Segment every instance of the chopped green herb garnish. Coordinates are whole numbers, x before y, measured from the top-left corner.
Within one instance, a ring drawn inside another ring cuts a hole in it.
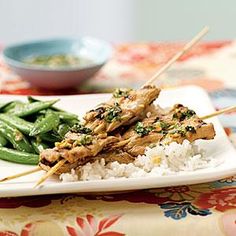
[[[70,130],[72,132],[74,132],[84,134],[89,134],[93,131],[91,129],[86,127],[83,125],[79,123],[75,124]]]
[[[88,145],[92,143],[92,135],[84,134],[83,134],[79,137],[80,138],[76,140],[73,145],[75,146]]]
[[[182,126],[178,126],[168,132],[171,134],[181,134],[179,135],[184,136],[186,132],[186,131]]]
[[[192,116],[196,114],[194,111],[189,109],[188,111],[187,109],[187,111],[183,113],[187,119],[191,118]]]
[[[173,119],[179,119],[181,121],[185,120],[186,118],[188,119],[192,117],[192,116],[196,114],[194,111],[189,109],[190,110],[184,111],[186,112],[177,111],[177,112],[173,114]]]
[[[120,118],[120,114],[122,111],[118,103],[115,103],[114,106],[110,107],[106,109],[107,113],[105,117],[105,120],[109,123],[114,122],[112,121],[119,120]]]
[[[138,122],[135,127],[135,129],[136,133],[142,137],[148,134],[155,128],[151,126],[144,127],[143,123],[142,122]]]
[[[90,135],[83,134],[80,139],[81,146],[82,145],[87,145],[92,143],[92,136]]]
[[[127,98],[129,94],[129,93],[131,90],[132,89],[128,89],[122,88],[123,89],[120,88],[116,89],[113,93],[113,97],[115,98],[119,98],[123,97]]]
[[[169,124],[166,123],[162,121],[158,122],[160,123],[160,127],[165,130],[165,129],[169,128]]]
[[[186,132],[182,127],[176,130],[176,132],[182,136],[183,136],[187,133]]]

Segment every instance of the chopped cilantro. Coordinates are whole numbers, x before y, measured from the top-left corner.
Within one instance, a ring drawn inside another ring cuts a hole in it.
[[[109,123],[114,122],[112,121],[119,120],[120,118],[120,114],[122,111],[118,103],[115,103],[114,106],[110,107],[106,109],[107,113],[105,117],[105,120]]]
[[[194,111],[189,109],[188,111],[187,109],[187,111],[183,113],[187,119],[191,118],[192,116],[196,114]]]
[[[135,127],[135,129],[136,133],[142,137],[148,134],[155,128],[151,126],[144,127],[143,123],[142,122],[138,122]]]
[[[85,134],[81,134],[81,136],[74,142],[73,146],[77,146],[88,145],[92,143],[92,135]]]
[[[119,98],[123,97],[127,98],[129,94],[129,91],[130,93],[131,89],[124,89],[126,88],[121,89],[123,88],[120,88],[116,89],[113,93],[113,97],[115,98]]]
[[[180,121],[184,121],[183,120],[191,118],[192,116],[196,114],[193,110],[188,109],[188,110],[184,112],[178,111],[177,112],[173,114],[173,119],[179,119]]]
[[[169,124],[166,123],[162,121],[160,121],[160,127],[165,130],[165,129],[169,128]]]
[[[92,143],[92,136],[90,135],[83,134],[80,139],[81,146],[82,145],[87,145]]]
[[[91,129],[86,127],[83,125],[79,123],[75,124],[70,130],[72,132],[74,132],[84,134],[89,134],[93,131]]]

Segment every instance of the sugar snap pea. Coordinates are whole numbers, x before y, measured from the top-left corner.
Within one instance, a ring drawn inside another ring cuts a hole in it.
[[[39,156],[35,154],[19,151],[8,148],[2,147],[0,147],[0,159],[13,162],[22,164],[37,165],[39,161]]]
[[[60,136],[61,137],[63,138],[68,131],[70,130],[70,126],[68,124],[64,123],[63,123],[59,125],[58,128],[57,132]]]
[[[2,108],[2,111],[5,112],[11,112],[15,109],[19,109],[20,107],[24,106],[24,103],[20,101],[16,101],[18,100],[10,102],[6,105],[6,106]]]
[[[32,145],[36,153],[38,154],[43,150],[50,147],[49,146],[49,145],[46,144],[42,142],[40,142],[36,139],[32,139],[31,142]]]
[[[14,127],[20,131],[25,134],[29,134],[32,129],[33,129],[33,125],[32,123],[25,120],[21,118],[14,115],[4,114],[0,114],[0,120]]]
[[[34,103],[32,102],[41,101],[31,96],[28,96],[27,99],[29,103]]]
[[[65,120],[72,120],[76,119],[77,121],[78,117],[76,114],[68,113],[70,112],[57,111],[59,112],[54,112],[59,115],[60,119]]]
[[[51,131],[50,132],[41,134],[37,136],[38,138],[44,141],[53,143],[61,141],[62,139],[58,134],[54,134],[56,133]]]
[[[3,108],[4,109],[11,104],[11,102],[7,102],[5,103],[1,103],[0,106],[0,110],[2,113]]]
[[[45,117],[40,120],[42,121],[37,122],[34,126],[29,135],[31,136],[35,136],[43,133],[47,133],[47,132],[52,130],[56,128],[59,124],[60,120],[58,115],[54,112],[50,110],[49,109],[46,113]]]
[[[7,139],[6,139],[2,136],[0,136],[0,147],[4,147],[7,143]]]
[[[12,126],[9,125],[2,121],[0,121],[0,135],[7,139],[11,144],[12,142],[13,147],[18,150],[21,151],[29,152],[33,152],[33,148],[21,132]]]
[[[53,100],[49,101],[38,101],[31,103],[24,104],[23,106],[17,108],[10,112],[13,114],[20,117],[24,117],[35,113],[40,111],[41,110],[45,109],[50,107],[58,101],[59,100]]]

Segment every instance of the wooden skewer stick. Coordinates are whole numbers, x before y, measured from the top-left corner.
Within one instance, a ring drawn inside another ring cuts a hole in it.
[[[162,74],[174,63],[182,56],[191,49],[194,45],[200,41],[202,37],[208,33],[209,29],[209,27],[205,26],[192,40],[185,45],[183,49],[176,54],[165,64],[143,85],[144,88],[144,86],[153,84],[154,81]]]
[[[40,185],[42,183],[49,177],[55,173],[66,161],[66,159],[63,159],[61,160],[54,166],[41,178],[40,179],[36,184],[34,187],[36,187]]]
[[[2,179],[0,179],[0,182],[3,182],[17,178],[27,175],[37,172],[43,169],[39,166],[31,170],[27,171],[21,173],[6,177]]]
[[[229,107],[222,109],[210,114],[200,117],[200,119],[204,120],[207,119],[211,118],[215,116],[221,115],[222,114],[231,112],[236,111],[236,106],[232,106],[230,107]]]

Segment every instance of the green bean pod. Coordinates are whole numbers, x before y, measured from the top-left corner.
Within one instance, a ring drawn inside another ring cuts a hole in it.
[[[13,111],[10,112],[15,115],[20,117],[24,117],[38,112],[44,109],[46,109],[50,107],[58,101],[59,100],[53,100],[51,101],[38,101],[30,103],[24,104],[23,106],[13,110]]]
[[[58,126],[60,121],[59,117],[56,113],[49,110],[46,113],[45,117],[41,120],[35,124],[29,135],[31,136],[35,136],[40,134],[47,133],[49,131],[53,130]]]
[[[14,148],[20,151],[29,152],[33,152],[33,148],[21,132],[15,128],[9,125],[2,121],[0,121],[0,135],[7,139],[12,144]]]
[[[6,139],[2,136],[0,136],[0,147],[4,147],[7,143],[8,142],[7,139]]]
[[[38,164],[39,160],[39,155],[24,152],[11,149],[3,147],[0,147],[0,159],[4,160],[21,164],[36,165]]]
[[[33,128],[33,124],[32,123],[25,120],[21,118],[14,115],[6,114],[0,114],[0,120],[14,127],[23,133],[28,135]]]

